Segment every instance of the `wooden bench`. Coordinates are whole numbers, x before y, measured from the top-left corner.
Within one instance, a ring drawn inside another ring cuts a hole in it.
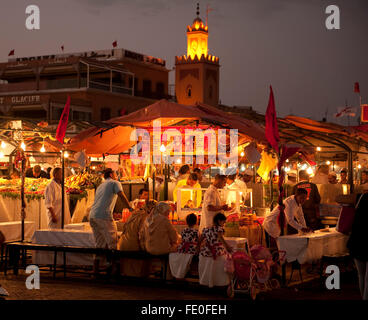
[[[162,261],[164,266],[162,274],[162,280],[166,281],[167,268],[168,262],[168,254],[162,255],[152,255],[143,251],[122,251],[91,247],[65,246],[61,246],[47,245],[24,242],[12,242],[6,244],[4,274],[7,275],[8,265],[8,260],[10,259],[13,265],[13,271],[16,276],[18,273],[20,256],[21,250],[22,252],[23,267],[25,267],[26,250],[45,251],[49,251],[54,252],[54,259],[52,267],[54,279],[56,277],[57,255],[59,252],[63,252],[63,264],[64,278],[66,275],[66,253],[74,253],[89,254],[102,255],[112,261],[116,261],[122,258],[139,259],[147,260],[152,259],[158,259]]]

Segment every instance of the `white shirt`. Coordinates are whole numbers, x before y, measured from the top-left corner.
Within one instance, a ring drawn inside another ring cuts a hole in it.
[[[62,214],[61,216],[62,206],[62,189],[60,184],[53,179],[47,186],[44,193],[45,199],[45,206],[47,210],[48,224],[48,228],[53,229],[61,228],[61,220]],[[69,209],[69,201],[65,192],[64,205],[64,225],[69,224],[71,220]],[[52,222],[52,216],[50,211],[48,209],[52,206],[57,219],[56,223]]]
[[[225,189],[227,190],[226,193],[226,203],[229,207],[232,203],[236,204],[236,201],[237,193],[239,193],[239,201],[240,203],[242,199],[242,195],[240,195],[241,190],[238,184],[235,181],[231,184],[226,186]]]
[[[328,175],[320,172],[318,173],[316,173],[316,174],[313,178],[311,182],[315,184],[327,184],[329,183],[328,179]]]
[[[306,228],[306,224],[303,213],[302,206],[297,204],[294,194],[284,200],[285,209],[284,210],[286,220],[288,224],[294,228],[299,231],[303,228]],[[270,214],[266,216],[263,225],[264,229],[273,237],[276,238],[280,235],[281,231],[278,223],[278,219],[280,211],[277,205]]]
[[[201,219],[200,223],[199,230],[202,231],[202,229],[212,227],[213,225],[213,217],[218,213],[222,211],[211,211],[207,209],[208,205],[219,206],[221,206],[221,201],[220,194],[217,188],[212,184],[211,184],[209,188],[205,191],[203,202]]]

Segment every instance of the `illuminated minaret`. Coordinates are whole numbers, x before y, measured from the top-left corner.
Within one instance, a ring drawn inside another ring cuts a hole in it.
[[[189,105],[194,105],[197,101],[216,106],[219,100],[219,58],[208,54],[208,26],[204,24],[202,20],[199,16],[199,4],[197,4],[197,16],[193,21],[192,25],[187,27],[187,55],[177,56],[175,60],[176,78],[175,87],[176,95],[178,103]]]

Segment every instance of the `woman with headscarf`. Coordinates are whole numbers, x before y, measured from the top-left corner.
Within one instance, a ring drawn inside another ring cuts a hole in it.
[[[171,224],[168,218],[171,208],[167,203],[163,202],[159,202],[154,209],[152,214],[147,217],[144,222],[143,226],[140,232],[140,238],[141,246],[149,253],[154,255],[158,255],[167,254],[170,252],[175,252],[178,242],[179,238],[177,232]]]
[[[149,201],[144,207],[133,212],[125,224],[123,225],[122,234],[118,242],[117,250],[124,251],[138,251],[143,250],[140,244],[139,237],[139,233],[143,226],[144,221],[151,212],[155,205],[155,201]],[[138,277],[143,276],[147,274],[147,265],[144,260],[131,259],[127,258],[122,258],[120,261],[120,269],[122,275]]]

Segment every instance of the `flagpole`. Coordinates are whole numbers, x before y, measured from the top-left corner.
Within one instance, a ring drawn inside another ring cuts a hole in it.
[[[61,181],[62,197],[62,210],[61,225],[61,229],[64,229],[64,222],[65,206],[64,201],[65,203],[65,194],[64,190],[65,186],[64,187],[65,171],[65,151],[63,147],[62,152],[62,160],[61,158],[62,166],[62,177]]]

